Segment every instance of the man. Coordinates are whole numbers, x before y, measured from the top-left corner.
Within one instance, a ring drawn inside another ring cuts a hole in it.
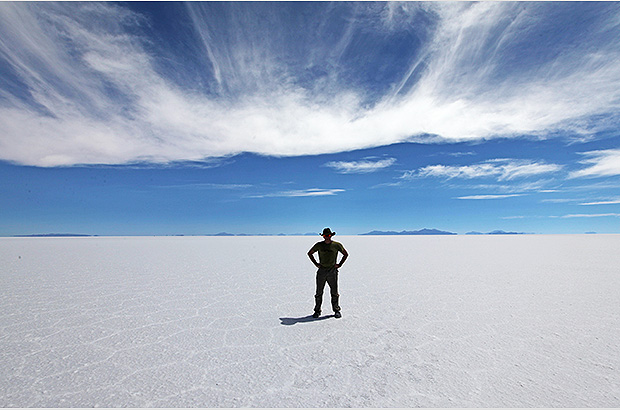
[[[308,255],[310,259],[318,269],[316,277],[316,288],[314,313],[311,317],[318,318],[321,312],[322,301],[325,284],[327,282],[330,288],[332,309],[333,309],[335,318],[341,318],[338,289],[338,270],[343,264],[348,257],[348,253],[345,249],[342,244],[331,239],[336,233],[332,232],[330,228],[324,228],[322,235],[324,239],[322,242],[318,242],[309,250]],[[338,252],[342,253],[342,258],[339,263],[336,263]],[[317,251],[319,254],[319,262],[317,262],[314,255]]]

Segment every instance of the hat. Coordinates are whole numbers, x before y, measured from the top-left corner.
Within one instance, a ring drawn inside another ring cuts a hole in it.
[[[323,232],[322,232],[321,236],[333,236],[337,233],[336,232],[332,232],[330,228],[324,228]]]

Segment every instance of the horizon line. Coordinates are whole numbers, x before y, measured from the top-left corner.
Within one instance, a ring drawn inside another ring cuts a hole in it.
[[[320,237],[320,235],[296,233],[291,234],[283,233],[274,234],[264,233],[254,234],[240,233],[236,234],[228,233],[220,233],[216,234],[16,234],[12,235],[6,234],[0,234],[0,238],[86,238],[109,237],[283,237],[287,236],[292,237],[309,237],[313,236]],[[471,231],[464,233],[425,234],[393,233],[389,233],[393,231],[387,231],[380,233],[372,233],[371,232],[352,234],[341,234],[337,236],[434,236],[520,236],[543,235],[619,235],[620,232],[598,232],[590,231],[584,232],[562,233],[513,232],[500,231],[482,232]]]

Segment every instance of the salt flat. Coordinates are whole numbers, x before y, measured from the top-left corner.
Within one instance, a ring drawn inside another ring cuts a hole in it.
[[[418,407],[620,407],[620,235],[521,235],[517,236],[422,236],[398,237],[336,236],[352,254],[340,273],[342,319],[327,318],[311,321],[306,317],[313,312],[314,270],[305,253],[320,237],[112,237],[83,238],[0,238],[0,407]],[[326,296],[323,314],[330,314]]]

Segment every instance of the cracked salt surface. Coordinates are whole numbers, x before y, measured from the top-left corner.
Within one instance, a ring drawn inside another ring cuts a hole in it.
[[[620,235],[571,235],[555,236],[339,237],[351,255],[340,274],[342,319],[327,317],[311,321],[315,271],[305,255],[317,238],[299,237],[230,237],[0,238],[0,407],[557,407],[620,407],[620,251]],[[323,305],[325,317],[331,313],[327,302]]]

